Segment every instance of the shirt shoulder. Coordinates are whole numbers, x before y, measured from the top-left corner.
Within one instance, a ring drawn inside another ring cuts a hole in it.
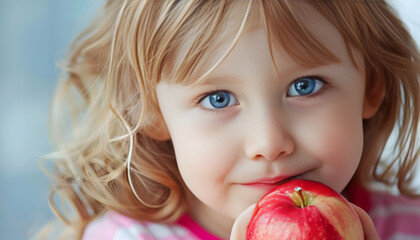
[[[195,236],[184,227],[178,224],[168,224],[148,222],[141,222],[124,216],[112,211],[109,211],[99,218],[89,223],[84,232],[82,240],[164,240],[176,240],[180,239],[191,240],[198,240]]]
[[[375,225],[377,231],[381,238],[382,239],[420,239],[420,198],[410,198],[398,195],[393,195],[389,193],[373,191],[370,191],[370,197],[371,207],[368,213],[371,217]]]

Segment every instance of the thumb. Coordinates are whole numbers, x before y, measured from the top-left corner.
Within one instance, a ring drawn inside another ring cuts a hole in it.
[[[246,239],[247,228],[251,219],[253,215],[256,204],[253,204],[247,208],[238,216],[233,225],[231,233],[230,240],[242,240]]]
[[[353,208],[356,212],[361,222],[363,229],[365,240],[378,240],[380,239],[377,233],[372,220],[370,217],[364,210],[357,206],[353,204],[352,203]]]

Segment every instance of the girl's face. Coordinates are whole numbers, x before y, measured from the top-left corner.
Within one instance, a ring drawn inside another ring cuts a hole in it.
[[[365,82],[363,69],[353,66],[343,39],[337,30],[319,14],[308,15],[308,27],[323,45],[339,58],[340,62],[309,68],[300,66],[288,56],[283,48],[277,46],[274,50],[277,72],[273,65],[264,28],[260,24],[246,30],[233,50],[227,57],[206,79],[203,84],[197,86],[161,81],[157,87],[157,95],[162,114],[174,145],[178,167],[183,178],[192,195],[192,214],[198,222],[213,231],[226,236],[235,218],[247,207],[256,202],[269,191],[282,182],[294,177],[319,181],[341,192],[353,175],[360,161],[363,143],[362,119],[372,111],[365,100]]]

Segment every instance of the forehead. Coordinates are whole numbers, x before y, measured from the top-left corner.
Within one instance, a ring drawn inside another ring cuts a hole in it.
[[[174,53],[169,70],[164,78],[170,81],[181,83],[192,84],[200,83],[209,74],[225,59],[234,48],[245,32],[251,32],[257,29],[264,29],[267,41],[272,58],[272,62],[276,69],[280,66],[275,62],[275,56],[280,54],[289,56],[295,63],[303,67],[314,67],[341,61],[348,55],[347,48],[338,30],[329,22],[313,7],[304,0],[294,4],[286,1],[263,1],[258,4],[254,2],[248,5],[248,9],[242,6],[241,11],[231,7],[229,16],[219,23],[212,23],[221,27],[211,33],[203,33],[198,29],[209,29],[204,26],[198,26],[188,31]]]

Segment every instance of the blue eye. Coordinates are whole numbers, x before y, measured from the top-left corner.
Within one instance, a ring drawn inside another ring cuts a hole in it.
[[[207,94],[200,102],[200,104],[204,107],[210,109],[220,109],[235,105],[238,102],[235,97],[233,97],[230,93],[223,91],[218,91]]]
[[[303,77],[298,79],[293,82],[287,93],[288,96],[293,96],[291,97],[298,96],[304,96],[313,94],[317,92],[324,86],[325,82],[319,78],[314,76],[311,76],[307,77]]]

